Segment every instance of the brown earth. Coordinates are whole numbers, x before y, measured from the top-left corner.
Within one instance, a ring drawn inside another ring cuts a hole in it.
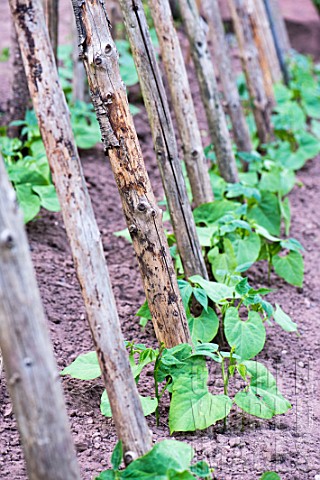
[[[220,423],[205,431],[188,434],[176,434],[174,438],[192,443],[199,458],[206,458],[215,469],[215,477],[220,480],[257,480],[264,470],[276,470],[283,480],[314,480],[316,475],[320,475],[319,442],[320,418],[319,396],[320,342],[319,284],[320,224],[317,202],[320,194],[319,158],[308,163],[298,176],[302,186],[296,187],[290,196],[293,217],[291,234],[305,246],[306,277],[303,290],[298,290],[273,277],[278,291],[269,296],[271,301],[280,303],[299,325],[300,335],[287,334],[276,327],[269,328],[268,340],[259,360],[267,365],[276,377],[283,394],[291,401],[293,408],[289,413],[269,421],[261,421],[248,416],[235,409],[229,418],[226,432]],[[62,369],[81,353],[91,350],[92,344],[85,317],[83,303],[74,270],[61,215],[42,211],[41,217],[27,226],[33,259],[45,309],[58,367]],[[100,148],[81,153],[84,169],[98,223],[101,230],[106,259],[110,273],[125,338],[156,346],[154,334],[151,325],[142,332],[134,314],[144,300],[143,289],[132,247],[124,239],[113,236],[113,232],[125,227],[118,194],[109,164]],[[112,420],[102,417],[98,406],[103,388],[100,381],[82,382],[63,377],[62,381],[73,435],[76,446],[83,479],[88,480],[108,465],[110,453],[115,445],[116,437]],[[25,480],[26,474],[16,426],[3,378],[0,387],[0,479]],[[146,115],[143,111],[135,120],[145,159],[156,195],[162,200],[162,188],[154,157]],[[160,427],[156,427],[154,415],[147,418],[155,440],[169,437],[167,422],[167,402],[161,409],[162,417]],[[254,285],[265,284],[266,266],[262,264],[255,268],[250,277]],[[9,43],[8,18],[6,14],[0,18],[1,48]],[[0,89],[2,102],[8,96],[7,71],[3,63],[0,67]],[[192,86],[205,140],[207,128],[201,112],[197,87],[190,67]],[[152,393],[152,379],[146,375],[141,382],[141,393]],[[221,393],[221,380],[212,373],[209,384],[212,391]],[[66,13],[63,17],[63,38],[67,40],[67,33],[70,26],[70,16]],[[295,21],[303,23],[304,10],[302,7]],[[301,51],[308,51],[309,43],[297,45]],[[315,14],[307,21],[320,24]],[[292,4],[292,12],[297,2],[285,0],[284,5]],[[0,0],[2,12],[6,12],[4,0]],[[62,1],[63,12],[70,11]],[[315,54],[320,58],[320,43]]]

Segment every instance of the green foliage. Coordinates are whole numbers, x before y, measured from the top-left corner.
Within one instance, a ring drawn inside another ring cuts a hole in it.
[[[4,135],[0,137],[0,151],[3,156],[10,181],[11,181],[16,191],[18,201],[23,211],[25,224],[36,217],[42,207],[55,212],[59,211],[60,207],[52,181],[51,175],[37,123],[35,115],[33,111],[27,111],[25,120],[13,122],[13,124],[22,128],[23,141],[17,138],[12,139]]]
[[[7,62],[9,60],[10,56],[10,51],[8,47],[3,48],[0,52],[0,62]]]
[[[154,480],[191,480],[196,478],[207,479],[212,478],[212,470],[207,463],[203,461],[193,464],[191,462],[194,455],[194,451],[192,447],[184,443],[174,440],[164,440],[154,445],[147,454],[135,460],[131,463],[123,470],[119,470],[122,450],[121,443],[118,443],[112,455],[112,462],[113,468],[103,472],[95,479],[98,480],[121,479],[129,478],[133,480],[153,479]]]
[[[260,478],[260,480],[281,480],[280,476],[277,473],[269,471],[267,472],[265,472]]]

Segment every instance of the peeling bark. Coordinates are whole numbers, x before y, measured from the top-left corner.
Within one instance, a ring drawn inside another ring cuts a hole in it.
[[[18,38],[31,94],[41,133],[57,192],[78,278],[83,296],[90,328],[102,373],[102,378],[107,391],[118,436],[122,440],[126,459],[126,452],[130,451],[139,456],[147,452],[151,444],[150,433],[144,416],[125,347],[108,272],[105,261],[101,240],[72,132],[69,111],[60,84],[48,33],[45,26],[44,17],[40,0],[10,0],[10,5],[17,30]]]
[[[167,75],[172,102],[177,122],[178,129],[182,143],[184,158],[191,187],[195,206],[205,203],[213,201],[213,194],[205,156],[191,92],[183,57],[180,46],[179,40],[174,25],[169,2],[168,0],[149,0],[150,8],[158,38],[160,46],[162,61]]]
[[[109,157],[122,201],[122,205],[138,260],[146,295],[153,320],[155,331],[159,342],[164,342],[167,347],[190,341],[190,336],[185,314],[180,295],[169,250],[162,223],[162,214],[156,202],[144,163],[141,150],[129,108],[125,86],[120,75],[118,63],[118,53],[111,36],[108,20],[103,4],[99,0],[85,1],[79,8],[76,0],[72,3],[76,17],[82,55],[87,74],[92,100],[100,126],[104,145]]]
[[[78,37],[77,27],[76,29],[75,21],[73,21],[73,26],[72,30],[73,38],[73,49],[72,53],[73,63],[72,93],[72,98],[74,102],[78,100],[79,101],[85,101],[86,83],[86,74],[82,59],[79,54]]]
[[[165,91],[157,62],[141,0],[119,0],[126,28],[139,78],[143,96],[149,119],[155,150],[165,192],[172,224],[186,277],[198,274],[207,279],[207,272],[196,230],[195,224],[187,193],[178,152],[171,116]]]
[[[234,139],[239,151],[251,152],[252,146],[249,130],[242,107],[240,98],[233,69],[229,55],[228,48],[226,41],[223,23],[219,7],[219,0],[206,0],[204,5],[206,13],[206,18],[210,27],[210,37],[212,42],[217,65],[222,85],[228,113],[229,113],[233,128]]]
[[[267,143],[272,138],[271,111],[271,105],[266,94],[264,86],[264,82],[260,66],[258,52],[254,40],[250,19],[248,12],[248,7],[247,0],[228,0],[228,2],[240,50],[242,63],[252,104],[253,112],[258,133],[259,138],[261,143]]]
[[[27,467],[29,480],[80,480],[80,473],[78,467],[59,378],[47,329],[46,320],[32,264],[21,212],[18,208],[13,188],[9,183],[2,158],[0,156],[0,345],[3,355],[7,384],[19,430]],[[0,350],[0,367],[2,362]]]
[[[17,39],[16,31],[14,25],[12,25],[11,44],[11,97],[8,103],[8,114],[7,123],[17,120],[24,120],[30,97],[28,87],[27,81],[21,56],[20,49]],[[20,136],[21,126],[9,126],[7,130],[8,136],[12,138]]]
[[[211,137],[216,155],[219,170],[221,175],[227,182],[234,183],[238,181],[238,173],[233,153],[231,140],[227,125],[225,114],[222,107],[214,70],[207,44],[207,27],[198,10],[197,5],[195,0],[179,0],[180,10],[190,44],[192,57],[195,67],[200,89],[202,99],[205,109]]]

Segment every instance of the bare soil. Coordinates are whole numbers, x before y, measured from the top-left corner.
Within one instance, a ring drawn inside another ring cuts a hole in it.
[[[320,167],[318,158],[309,162],[298,175],[301,186],[296,186],[290,196],[292,207],[292,235],[305,246],[305,283],[303,289],[297,289],[273,277],[277,290],[270,297],[270,301],[280,303],[299,325],[300,336],[285,333],[278,327],[269,328],[267,344],[258,359],[267,365],[276,377],[283,394],[291,401],[293,408],[288,414],[266,421],[257,420],[234,409],[225,431],[222,424],[218,424],[205,431],[188,434],[176,434],[174,438],[192,443],[199,458],[206,458],[215,469],[215,477],[220,480],[256,480],[266,470],[276,470],[283,480],[314,480],[320,473],[319,447],[320,415],[319,397],[320,393],[319,373],[320,367],[320,302],[319,298],[320,240],[320,220],[317,203],[320,195]],[[61,215],[43,211],[39,219],[29,224],[27,228],[35,269],[45,309],[58,367],[62,369],[79,355],[92,349],[92,343],[86,321],[84,308],[71,257]],[[109,164],[100,146],[88,152],[80,152],[95,212],[101,232],[106,260],[108,265],[125,338],[156,346],[156,342],[152,326],[148,325],[145,331],[141,331],[135,313],[144,300],[144,294],[132,246],[122,238],[114,236],[113,232],[126,228],[119,197]],[[89,480],[109,464],[109,455],[117,441],[113,421],[100,415],[99,404],[103,388],[100,381],[83,382],[63,377],[62,382],[83,480]],[[16,425],[3,377],[0,386],[0,479],[23,480],[27,478]],[[143,112],[134,118],[153,186],[159,201],[163,196],[159,173],[156,166],[146,114]],[[168,410],[166,402],[162,408],[162,418],[160,426],[156,428],[154,415],[147,418],[155,441],[170,437],[166,422]],[[266,283],[266,265],[260,264],[250,274],[252,283],[258,285]],[[295,22],[302,25],[315,24],[320,32],[320,22],[314,11],[311,19],[309,5],[307,21],[304,23],[304,7],[300,9]],[[191,79],[205,143],[207,129],[200,106],[195,79],[190,66]],[[1,45],[9,44],[8,18],[5,13],[0,19]],[[9,96],[5,86],[7,71],[3,63],[0,67],[1,104]],[[146,375],[141,383],[141,393],[153,393],[152,378]],[[213,392],[219,390],[222,381],[212,374],[209,381]],[[307,40],[294,47],[307,53],[311,44]],[[320,42],[313,44],[315,56],[320,59]],[[284,7],[291,5],[294,12],[295,0],[283,0]],[[64,39],[70,24],[64,15]],[[4,0],[0,0],[0,4],[6,12]],[[310,4],[304,0],[299,4]]]

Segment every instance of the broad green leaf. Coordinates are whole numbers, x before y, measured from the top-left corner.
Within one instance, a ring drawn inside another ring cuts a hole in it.
[[[24,222],[27,223],[33,219],[40,211],[40,200],[39,196],[33,193],[31,185],[27,184],[22,185],[16,185],[16,192],[19,205],[23,212],[24,218]]]
[[[257,259],[260,251],[261,243],[259,235],[253,232],[251,232],[242,238],[239,237],[232,241],[232,243],[236,257],[237,265],[237,271],[244,271],[252,265]]]
[[[281,83],[277,83],[279,84],[274,85],[274,91],[275,97],[277,104],[282,104],[287,102],[291,100],[293,95],[292,91],[287,87]]]
[[[191,298],[193,291],[193,289],[189,282],[188,281],[179,279],[178,282],[178,284],[181,296],[185,310],[189,309],[188,308],[189,302]]]
[[[282,329],[288,332],[297,332],[298,328],[297,329],[297,324],[293,322],[290,316],[286,314],[278,304],[276,304],[276,309],[273,314],[274,319],[276,323],[280,325]]]
[[[203,247],[210,247],[213,245],[212,244],[211,240],[214,233],[218,230],[218,226],[212,226],[210,227],[196,227],[197,233],[199,238],[200,244]]]
[[[150,396],[146,397],[139,395],[144,415],[145,416],[147,416],[155,412],[156,408],[157,408],[158,402],[156,398],[151,398]],[[110,403],[107,394],[106,390],[105,389],[101,397],[100,409],[102,414],[103,415],[109,418],[110,418],[112,417],[112,413]]]
[[[191,461],[194,455],[194,450],[190,445],[173,440],[164,440],[164,441],[157,443],[150,452],[134,461],[121,473],[121,478],[128,478],[136,480],[150,479],[151,480],[168,480],[168,471],[173,470],[183,472],[188,469]]]
[[[320,151],[320,143],[319,139],[318,139],[311,134],[307,132],[302,132],[297,135],[296,134],[296,139],[299,145],[299,147],[298,152],[304,160],[305,161],[314,158]]]
[[[299,252],[304,251],[304,248],[299,241],[294,238],[288,238],[290,239],[281,240],[280,244],[282,248],[285,248],[289,250]]]
[[[289,101],[284,103],[280,104],[275,107],[276,115],[273,115],[272,117],[275,130],[282,130],[296,132],[304,129],[306,121],[306,115],[302,109],[297,103],[292,101]]]
[[[199,342],[204,343],[210,342],[216,335],[218,331],[219,327],[219,320],[214,310],[209,307],[207,312],[203,311],[199,317],[192,317],[188,319],[189,326],[192,340],[195,345]]]
[[[82,380],[91,380],[97,378],[101,376],[101,372],[96,352],[94,351],[79,355],[71,364],[62,370],[61,375],[69,375],[74,378]]]
[[[204,309],[206,312],[208,309],[208,298],[206,292],[201,288],[195,287],[194,289],[193,287],[193,292],[194,296],[197,301]]]
[[[287,282],[298,287],[302,287],[303,283],[304,273],[304,263],[303,258],[301,254],[295,251],[290,251],[286,256],[282,256],[276,255],[272,257],[272,263],[274,267],[275,272],[282,278]]]
[[[272,235],[278,236],[280,233],[280,229],[281,217],[279,203],[277,197],[273,193],[261,191],[261,202],[257,205],[251,207],[248,211],[247,217],[252,220],[253,220],[266,229]]]
[[[54,185],[48,185],[46,186],[33,186],[33,191],[39,195],[41,202],[41,206],[46,209],[50,211],[56,212],[60,211],[60,206],[59,202]]]
[[[310,117],[319,119],[320,117],[320,96],[316,94],[314,89],[303,88],[302,91],[302,105],[307,115]]]
[[[249,388],[237,393],[235,397],[235,401],[238,406],[245,411],[250,414],[258,417],[267,419],[271,418],[275,415],[285,413],[292,405],[282,396],[277,387],[275,377],[260,363],[252,361],[243,362],[247,370],[247,373],[250,378],[250,384]]]
[[[280,238],[270,234],[267,229],[266,229],[260,225],[256,224],[255,224],[254,228],[255,228],[256,233],[269,240],[272,242],[280,242],[281,239]]]
[[[238,296],[236,293],[234,288],[221,283],[214,282],[208,281],[204,279],[199,275],[195,275],[191,277],[190,276],[189,280],[194,283],[200,285],[205,291],[208,296],[213,302],[218,304],[225,303],[225,299],[231,298],[235,295],[236,299]]]
[[[209,393],[207,387],[208,371],[206,375],[188,376],[181,376],[173,383],[172,398],[169,413],[169,419],[170,433],[177,431],[187,431],[202,430],[207,428],[211,425],[224,418],[229,414],[232,404],[232,400],[228,397],[224,395],[213,395]]]
[[[223,284],[224,281],[227,275],[235,272],[237,265],[237,261],[235,253],[232,245],[229,239],[224,239],[224,247],[225,251],[223,253],[219,253],[218,246],[210,250],[207,255],[208,260],[211,265],[213,274],[216,280]]]
[[[216,200],[218,201],[203,204],[196,208],[193,212],[196,224],[204,223],[208,226],[212,225],[220,218],[227,214],[235,211],[241,204],[235,202],[224,200]]]
[[[248,318],[246,321],[241,320],[238,311],[234,306],[227,309],[224,319],[224,331],[228,342],[231,347],[236,347],[236,352],[244,361],[252,358],[258,354],[262,350],[265,343],[266,333],[262,320],[259,314],[254,311],[249,311]]]

